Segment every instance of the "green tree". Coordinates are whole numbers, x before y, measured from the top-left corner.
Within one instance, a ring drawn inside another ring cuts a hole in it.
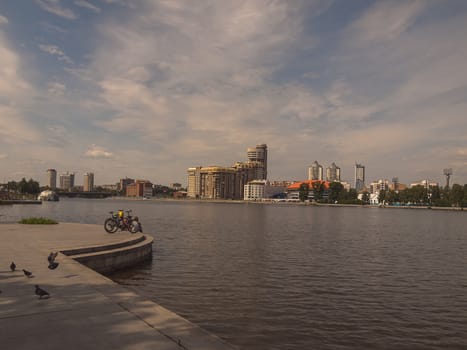
[[[427,204],[428,202],[428,195],[426,187],[421,185],[417,185],[412,187],[409,189],[409,199],[411,203],[420,204]]]
[[[464,194],[461,207],[463,208],[463,207],[467,206],[467,184],[464,184],[463,188],[463,192]]]
[[[343,185],[339,182],[331,182],[329,186],[329,201],[332,203],[334,203],[338,201],[338,200],[341,196],[341,194],[344,190],[344,189]]]
[[[458,184],[454,184],[451,189],[450,192],[450,194],[451,204],[455,206],[461,206],[464,198],[464,192],[462,186]]]
[[[322,200],[324,191],[324,183],[321,181],[316,181],[312,183],[313,195],[314,199],[317,201],[318,201]]]
[[[40,191],[40,187],[38,182],[33,180],[32,178],[27,181],[24,177],[21,181],[17,183],[17,190],[22,194],[38,194]]]
[[[25,178],[23,177],[21,181],[18,184],[17,188],[19,192],[23,194],[28,193],[28,184]]]
[[[362,204],[368,204],[369,202],[370,197],[369,192],[365,191],[363,192],[362,193]]]
[[[309,186],[308,183],[302,183],[299,188],[299,197],[300,201],[304,202],[304,201],[308,199],[309,190]]]
[[[390,190],[386,192],[385,196],[385,200],[387,203],[392,205],[393,204],[397,202],[398,202],[398,193],[392,190]]]
[[[347,194],[346,199],[349,200],[357,200],[358,198],[358,194],[357,190],[352,188],[348,192],[347,190]]]
[[[9,181],[7,184],[7,188],[9,191],[16,192],[18,189],[18,183],[14,181]]]
[[[385,202],[386,198],[386,194],[387,194],[386,190],[382,190],[379,192],[378,199],[379,203],[383,204]]]
[[[28,187],[29,193],[33,194],[37,194],[40,193],[40,186],[38,182],[33,180],[31,177],[28,182]]]
[[[439,186],[433,186],[430,188],[431,194],[431,199],[432,201],[436,201],[440,199],[441,199],[441,192]]]

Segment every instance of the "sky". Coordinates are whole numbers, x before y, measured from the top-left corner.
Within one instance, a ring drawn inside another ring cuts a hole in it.
[[[268,177],[272,180],[305,180],[310,165],[316,160],[325,168],[334,162],[340,167],[342,180],[353,182],[355,162],[366,165],[366,182],[396,177],[407,184],[426,179],[444,184],[443,169],[453,168],[451,183],[467,184],[467,0],[386,1],[348,0],[247,0],[198,0],[30,0],[32,1],[0,1],[0,182],[32,178],[46,185],[46,169],[53,168],[59,173],[76,172],[76,184],[82,184],[84,172],[94,172],[96,185],[116,183],[123,177],[146,179],[156,184],[187,183],[187,168],[195,166],[231,166],[237,161],[246,161],[247,148],[264,143],[268,145]]]

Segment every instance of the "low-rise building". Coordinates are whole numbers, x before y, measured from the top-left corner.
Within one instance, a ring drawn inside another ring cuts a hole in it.
[[[298,181],[287,187],[287,199],[292,200],[298,200],[300,197],[300,188],[302,184],[308,184],[308,200],[325,199],[329,198],[329,187],[330,183],[329,181],[313,180],[306,180],[304,181]],[[319,193],[315,190],[320,187],[323,192]]]
[[[272,185],[269,181],[265,180],[254,180],[247,183],[244,187],[244,200],[253,201],[269,199],[286,192],[286,186],[276,186]]]
[[[152,197],[153,191],[152,184],[150,181],[144,180],[137,180],[133,183],[127,184],[126,187],[126,196],[129,197],[146,197],[144,198]]]

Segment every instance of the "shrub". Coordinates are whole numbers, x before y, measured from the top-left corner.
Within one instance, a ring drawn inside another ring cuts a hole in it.
[[[59,224],[56,221],[48,218],[40,217],[32,217],[28,218],[25,218],[18,222],[21,224],[45,224],[43,225]]]

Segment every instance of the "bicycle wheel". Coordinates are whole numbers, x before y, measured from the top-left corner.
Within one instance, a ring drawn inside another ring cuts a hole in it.
[[[104,225],[104,229],[109,233],[114,233],[117,231],[118,227],[118,225],[116,221],[112,218],[108,218],[107,220],[106,218]]]

